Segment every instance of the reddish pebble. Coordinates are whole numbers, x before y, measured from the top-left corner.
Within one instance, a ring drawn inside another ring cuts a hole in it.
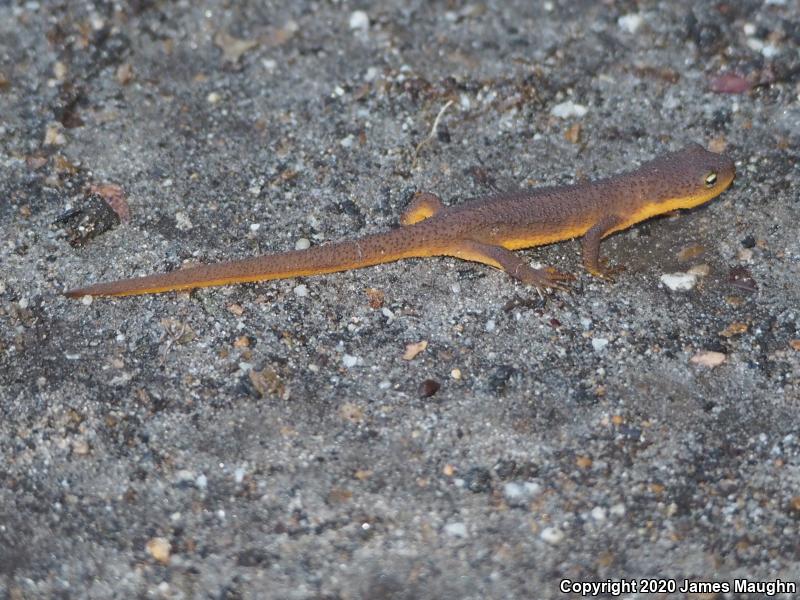
[[[749,91],[752,87],[752,83],[744,77],[733,73],[724,73],[713,78],[710,83],[710,90],[716,93],[739,94]]]

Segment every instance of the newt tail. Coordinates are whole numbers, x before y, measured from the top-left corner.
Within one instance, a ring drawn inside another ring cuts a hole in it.
[[[122,296],[175,291],[240,283],[263,281],[337,272],[396,261],[403,258],[429,256],[428,244],[423,235],[410,237],[403,228],[362,237],[358,239],[331,243],[306,249],[226,262],[191,267],[170,272],[97,284],[64,292],[67,297],[98,296]],[[430,230],[421,223],[414,228]]]
[[[337,242],[302,250],[189,268],[167,273],[97,284],[64,292],[68,297],[135,295],[330,273],[390,262],[405,258],[444,255],[482,263],[504,271],[516,280],[541,288],[564,288],[564,281],[572,277],[549,268],[536,269],[512,251],[580,237],[584,266],[592,275],[609,278],[617,269],[604,266],[599,254],[601,239],[651,217],[700,205],[720,195],[734,180],[735,166],[727,156],[708,152],[696,143],[681,150],[653,159],[634,170],[591,182],[508,192],[481,197],[457,206],[445,207],[434,194],[418,193],[401,218],[402,227],[349,241]]]

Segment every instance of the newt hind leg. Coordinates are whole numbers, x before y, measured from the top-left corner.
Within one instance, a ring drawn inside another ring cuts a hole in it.
[[[549,267],[538,269],[532,267],[518,255],[504,248],[464,239],[445,254],[466,260],[482,263],[504,271],[513,278],[523,283],[534,286],[538,289],[549,288],[564,290],[569,290],[564,282],[575,279],[570,275]]]
[[[417,192],[409,205],[400,218],[400,223],[405,226],[414,224],[426,219],[437,214],[445,208],[441,200],[437,195],[426,192]]]

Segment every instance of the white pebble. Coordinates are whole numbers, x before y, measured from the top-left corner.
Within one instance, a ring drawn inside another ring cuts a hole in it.
[[[310,241],[306,238],[300,238],[296,241],[295,245],[295,249],[298,250],[304,250],[309,248],[310,246]]]
[[[356,366],[360,361],[359,357],[347,354],[344,354],[342,358],[342,362],[344,366],[350,368]]]
[[[207,482],[208,484],[207,478],[204,474],[200,474],[196,479],[195,481],[195,485],[196,485],[198,489],[206,489],[207,487]]]
[[[779,54],[780,52],[779,48],[772,44],[766,44],[761,50],[762,55],[767,58],[773,58]]]
[[[355,30],[359,30],[363,31],[369,29],[369,18],[366,12],[358,10],[351,12],[349,20],[349,25],[350,29]]]
[[[185,483],[193,481],[195,478],[194,474],[189,470],[181,469],[174,473],[174,479],[176,483]]]
[[[193,228],[193,224],[186,213],[180,211],[175,214],[176,228],[182,231],[187,231]]]
[[[597,352],[602,352],[608,345],[610,341],[606,338],[592,338],[591,342],[594,350]]]
[[[489,319],[491,320],[488,320],[485,326],[485,331],[488,332],[493,332],[496,328],[496,321],[493,319]]]
[[[630,14],[619,17],[617,23],[620,28],[632,34],[634,34],[639,29],[643,22],[643,18],[637,14]]]
[[[673,291],[681,290],[686,291],[693,289],[697,281],[697,276],[689,273],[675,272],[677,273],[664,274],[660,277],[660,281],[668,288]]]
[[[86,294],[81,299],[81,303],[86,306],[90,306],[92,304],[93,300],[93,296]]]
[[[504,496],[509,502],[518,503],[528,499],[539,493],[541,486],[535,482],[517,482],[513,481],[505,484],[503,490]]]
[[[296,296],[301,297],[306,297],[308,294],[308,289],[306,285],[304,284],[300,284],[295,287],[293,291]]]
[[[466,525],[462,522],[456,522],[445,525],[444,530],[450,536],[463,538],[467,537],[467,530]]]
[[[583,105],[575,103],[570,100],[558,104],[552,107],[550,113],[554,116],[565,119],[572,117],[583,117],[588,112],[588,108]]]
[[[372,66],[367,69],[364,76],[364,80],[367,82],[371,82],[375,80],[379,76],[380,70],[376,67]]]
[[[540,535],[541,539],[548,543],[555,545],[561,542],[564,538],[564,533],[559,529],[555,527],[547,527],[542,530]]]
[[[606,520],[606,511],[603,507],[597,506],[591,510],[591,517],[596,521],[600,522]]]

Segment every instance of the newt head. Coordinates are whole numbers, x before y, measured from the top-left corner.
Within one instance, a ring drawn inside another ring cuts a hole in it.
[[[735,176],[734,162],[726,156],[708,151],[698,144],[690,144],[682,149],[659,157],[641,165],[635,172],[621,175],[618,180],[622,187],[623,197],[634,197],[633,205],[626,203],[627,212],[622,212],[623,220],[606,232],[604,236],[627,228],[651,217],[698,206],[716,197],[729,187]]]
[[[659,184],[652,190],[654,193],[650,200],[659,206],[662,212],[695,207],[713,199],[730,186],[735,176],[735,167],[733,161],[725,155],[711,152],[699,145],[693,143],[682,149],[651,161],[645,166],[657,170]]]

